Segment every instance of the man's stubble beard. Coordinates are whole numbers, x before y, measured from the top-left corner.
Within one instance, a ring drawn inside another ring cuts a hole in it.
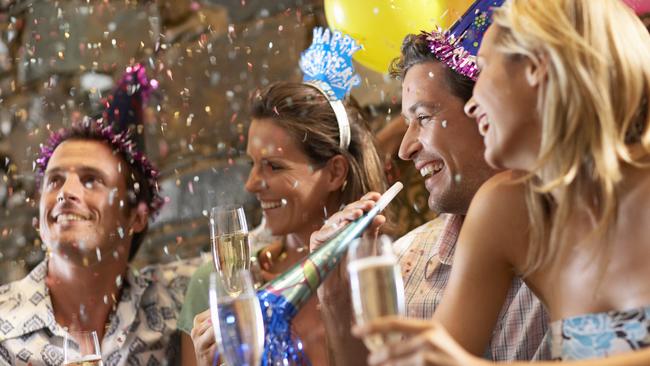
[[[458,177],[459,179],[453,179],[451,184],[435,201],[428,200],[430,210],[438,215],[445,214],[466,215],[472,200],[474,196],[483,183],[497,173],[486,165],[480,165],[467,170],[476,173]]]

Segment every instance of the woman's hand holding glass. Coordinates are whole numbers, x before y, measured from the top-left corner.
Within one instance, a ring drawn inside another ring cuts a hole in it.
[[[376,319],[365,324],[353,327],[353,334],[360,338],[375,337],[385,338],[398,333],[404,339],[399,342],[392,342],[389,347],[382,347],[371,351],[368,361],[368,365],[415,366],[421,365],[434,366],[486,366],[492,363],[471,355],[458,344],[444,328],[444,327],[435,321],[431,320],[414,319],[398,316],[389,316]]]
[[[215,358],[217,347],[215,339],[215,334],[212,325],[210,309],[196,315],[194,319],[193,326],[191,333],[191,337],[194,348],[198,366],[211,366],[215,364],[214,360]],[[217,362],[218,366],[221,363]]]

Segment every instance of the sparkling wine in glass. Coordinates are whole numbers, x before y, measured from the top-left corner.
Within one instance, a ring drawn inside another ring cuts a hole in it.
[[[210,228],[211,234],[213,259],[216,270],[222,274],[227,281],[233,274],[242,269],[250,269],[250,264],[251,248],[248,238],[249,234],[245,214],[242,206],[236,205],[224,205],[212,208],[210,214]]]
[[[64,356],[64,365],[75,366],[103,366],[98,338],[96,331],[69,331],[65,333],[63,350]]]
[[[223,273],[213,272],[210,277],[210,287],[209,294],[211,317],[214,328],[216,341],[221,359],[225,361],[227,365],[248,366],[256,366],[260,365],[264,344],[264,327],[260,304],[257,298],[250,272],[246,270],[240,270],[231,274],[227,281]]]
[[[397,257],[392,250],[392,246],[389,240],[382,237],[374,238],[364,237],[351,243],[348,253],[348,269],[350,282],[352,302],[356,323],[362,325],[377,318],[394,315],[405,315],[405,300],[403,283]],[[376,351],[382,348],[385,344],[400,340],[401,336],[396,333],[390,333],[386,336],[374,335],[364,338],[365,345],[372,351]]]

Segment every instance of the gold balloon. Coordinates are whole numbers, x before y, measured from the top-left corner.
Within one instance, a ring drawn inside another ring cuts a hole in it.
[[[431,31],[436,26],[447,28],[453,24],[470,6],[473,0],[324,0],[325,14],[330,27],[348,34],[358,41],[364,47],[354,54],[354,59],[363,65],[380,73],[387,73],[390,62],[399,55],[402,41],[408,33],[418,33],[422,30]]]

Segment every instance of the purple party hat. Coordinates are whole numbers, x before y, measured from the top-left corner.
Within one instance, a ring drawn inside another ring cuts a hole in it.
[[[449,30],[445,30],[438,28],[430,33],[423,32],[426,34],[430,49],[437,59],[444,63],[454,71],[475,81],[477,78],[479,70],[476,64],[476,55],[485,32],[491,23],[493,10],[503,4],[504,0],[476,0],[465,13]]]
[[[57,147],[75,133],[83,132],[88,135],[94,136],[104,141],[116,152],[122,154],[128,164],[134,169],[141,173],[152,196],[148,206],[150,217],[154,218],[162,207],[165,201],[161,194],[161,190],[158,183],[159,172],[145,155],[144,140],[141,132],[143,123],[142,109],[145,101],[152,90],[156,88],[157,81],[147,79],[144,66],[137,64],[133,66],[129,66],[114,92],[106,102],[106,109],[103,113],[103,117],[98,119],[86,117],[80,122],[52,133],[48,141],[40,146],[40,152],[35,162],[37,182],[40,185],[49,161]]]

